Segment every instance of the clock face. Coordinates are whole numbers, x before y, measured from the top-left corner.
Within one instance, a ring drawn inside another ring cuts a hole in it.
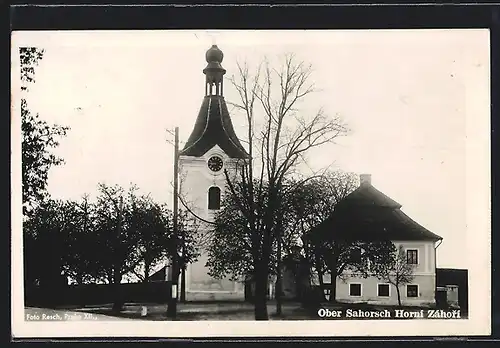
[[[221,158],[217,156],[212,156],[208,161],[208,166],[211,171],[216,172],[220,171],[221,170],[223,166],[223,162]]]

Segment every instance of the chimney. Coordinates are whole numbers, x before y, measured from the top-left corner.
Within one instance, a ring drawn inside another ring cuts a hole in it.
[[[362,186],[371,185],[371,174],[360,174],[360,186]]]

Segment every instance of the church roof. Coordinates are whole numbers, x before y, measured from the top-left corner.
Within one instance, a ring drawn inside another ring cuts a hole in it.
[[[400,209],[401,205],[371,185],[371,183],[363,184],[342,200],[328,219],[318,227],[316,233],[325,233],[331,237],[340,239],[369,240],[384,240],[415,241],[423,240],[436,241],[443,238],[428,230],[413,220]]]
[[[215,44],[207,50],[205,57],[208,64],[203,71],[206,77],[205,95],[193,129],[184,148],[180,153],[181,155],[198,157],[203,155],[217,144],[230,158],[247,158],[250,156],[243,147],[235,133],[226,103],[223,96],[223,77],[226,71],[221,65],[224,55],[222,51]]]
[[[201,156],[217,144],[230,158],[248,158],[248,154],[241,144],[235,133],[224,97],[219,95],[210,95],[204,97],[201,107],[192,132],[188,140],[180,154],[188,156]]]

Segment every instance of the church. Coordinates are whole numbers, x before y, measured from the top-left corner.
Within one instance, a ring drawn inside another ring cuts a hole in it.
[[[198,115],[190,135],[184,147],[179,153],[179,196],[192,212],[206,221],[212,221],[215,213],[220,207],[221,201],[226,183],[225,171],[232,175],[236,175],[236,167],[249,158],[248,152],[244,149],[235,133],[229,112],[224,97],[224,76],[226,71],[221,64],[223,60],[224,54],[215,44],[206,53],[207,66],[203,71],[206,77],[205,82],[205,92]],[[206,265],[208,258],[207,254],[202,245],[198,261],[188,265],[185,274],[185,297],[186,301],[244,299],[244,283],[225,279],[215,279],[209,276]]]

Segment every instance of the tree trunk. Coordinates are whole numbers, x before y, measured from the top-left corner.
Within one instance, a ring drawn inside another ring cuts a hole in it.
[[[282,287],[283,289],[282,283],[282,279],[281,275],[278,274],[278,278],[276,284],[275,294],[276,298],[276,315],[280,316],[281,314],[282,316]]]
[[[282,282],[282,270],[281,249],[282,245],[281,240],[281,238],[278,238],[277,264],[277,274],[276,289],[275,293],[276,301],[276,315],[280,316],[281,314],[282,316],[282,287],[283,289]]]
[[[261,265],[255,275],[255,289],[254,304],[255,320],[268,320],[267,303],[267,291],[268,279],[267,264],[266,262],[263,268]]]
[[[245,296],[245,301],[251,303],[253,303],[254,295],[252,289],[252,284],[253,280],[248,278],[245,281],[245,288],[244,292]]]
[[[396,287],[397,294],[398,304],[401,308],[402,305],[401,300],[400,290],[399,286],[396,285],[395,287]]]
[[[322,291],[322,297],[323,301],[326,299],[324,295],[324,291],[325,287],[323,276],[324,278],[324,273],[321,271],[317,271],[318,275],[318,279],[321,291]]]
[[[268,320],[267,305],[267,279],[264,281],[260,276],[256,278],[255,297],[254,301],[255,315],[255,320]]]
[[[183,267],[181,269],[181,286],[180,301],[184,303],[186,302],[186,272],[184,264]]]
[[[337,302],[336,299],[336,288],[337,272],[336,268],[334,268],[331,273],[330,290],[330,295],[329,302],[333,303]]]
[[[323,276],[324,278],[324,273],[321,266],[319,253],[316,250],[314,255],[315,263],[315,267],[318,277],[318,279],[320,287],[322,294],[322,301],[326,300],[324,292],[325,286]]]
[[[123,299],[123,295],[121,292],[121,287],[120,287],[122,275],[121,274],[118,270],[115,270],[114,276],[113,279],[113,285],[112,285],[114,292],[114,301],[112,309],[113,312],[119,312],[123,309],[124,303]]]
[[[145,263],[144,276],[143,282],[148,282],[150,281],[149,276],[150,278],[150,271],[151,265],[149,263]]]

